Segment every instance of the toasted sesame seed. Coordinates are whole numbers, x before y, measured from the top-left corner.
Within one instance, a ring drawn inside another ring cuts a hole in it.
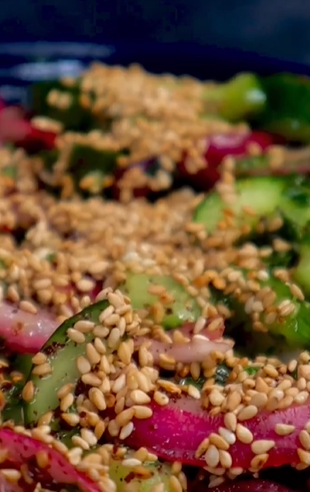
[[[234,433],[223,427],[220,427],[219,429],[219,433],[224,440],[230,445],[234,444],[236,441],[236,437]]]
[[[49,462],[49,457],[46,451],[41,450],[37,452],[35,456],[36,458],[37,463],[40,468],[45,468],[48,466]]]
[[[182,486],[179,480],[175,475],[171,475],[169,478],[169,485],[171,489],[171,492],[182,492]]]
[[[229,412],[224,415],[224,422],[227,429],[234,432],[235,430],[236,432],[237,424],[237,419],[236,415],[231,412]]]
[[[91,321],[82,319],[84,320],[80,320],[75,323],[73,328],[78,331],[82,333],[86,334],[91,332],[95,325],[95,323]]]
[[[225,479],[222,477],[215,477],[211,479],[210,478],[209,487],[210,488],[214,488],[219,486],[224,483]]]
[[[32,381],[28,381],[25,385],[22,391],[22,399],[23,397],[24,401],[29,402],[33,399],[35,391],[35,389],[34,385]]]
[[[38,311],[35,305],[30,302],[25,300],[22,300],[19,305],[19,306],[21,310],[31,314],[37,314]]]
[[[134,390],[130,393],[130,396],[133,402],[138,405],[142,405],[150,403],[151,399],[146,393],[138,389]]]
[[[95,365],[99,363],[101,359],[101,356],[92,343],[87,343],[85,348],[86,356],[91,365]]]
[[[224,438],[217,434],[213,433],[211,433],[209,437],[209,440],[210,444],[214,444],[219,450],[227,450],[229,449],[229,445],[227,441]]]
[[[241,424],[238,423],[236,427],[236,436],[239,441],[246,444],[249,444],[253,442],[253,435],[251,431]]]
[[[46,376],[52,373],[52,368],[48,362],[45,362],[45,363],[35,366],[32,370],[32,374],[38,376]]]
[[[13,469],[4,469],[4,468],[0,470],[0,472],[8,482],[12,483],[16,483],[20,480],[21,476],[21,472],[17,470]]]
[[[105,398],[102,392],[97,388],[90,388],[88,395],[90,400],[94,404],[97,409],[101,411],[105,410],[107,406]]]
[[[310,437],[309,433],[305,430],[301,430],[299,434],[299,440],[304,449],[308,451],[310,450]]]
[[[153,412],[151,408],[139,405],[135,405],[131,408],[133,408],[135,413],[135,417],[139,419],[146,419],[150,418],[153,414]]]
[[[271,440],[267,440],[261,439],[263,440],[258,440],[253,442],[251,445],[251,449],[254,454],[258,454],[257,455],[266,453],[275,446],[275,441]]]
[[[83,374],[88,374],[91,370],[91,365],[89,361],[83,356],[79,356],[78,358],[77,356],[76,362],[77,368],[80,374],[85,375]]]
[[[142,464],[141,461],[135,458],[127,458],[122,461],[122,464],[123,466],[133,468]]]
[[[67,334],[68,336],[74,343],[81,344],[85,342],[85,335],[80,331],[73,328],[69,328],[67,331]]]
[[[224,450],[220,449],[219,452],[220,463],[222,467],[227,469],[231,468],[232,464],[232,458],[229,452],[228,452]]]
[[[244,407],[238,414],[238,420],[241,421],[248,420],[252,418],[257,415],[258,411],[257,407],[256,407],[253,405],[249,405],[248,407]]]
[[[205,455],[205,460],[207,465],[214,468],[218,466],[220,458],[219,452],[215,445],[210,444],[208,448]]]
[[[36,365],[40,365],[45,363],[47,361],[47,357],[44,353],[40,352],[37,353],[37,354],[32,357],[32,363]]]
[[[252,470],[253,471],[257,471],[261,469],[266,463],[268,460],[269,456],[267,453],[263,453],[263,454],[256,455],[251,461],[250,466]]]
[[[301,448],[297,448],[297,452],[300,460],[301,462],[302,463],[307,465],[310,466],[310,452],[305,450]]]
[[[63,412],[67,412],[68,409],[73,405],[74,401],[74,397],[72,393],[67,393],[60,401],[60,410]]]
[[[294,425],[284,424],[276,424],[275,427],[275,431],[277,435],[284,436],[289,435],[295,432],[295,427]]]

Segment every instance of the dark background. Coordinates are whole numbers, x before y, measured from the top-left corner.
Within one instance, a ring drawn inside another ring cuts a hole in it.
[[[310,0],[127,0],[0,0],[0,41],[65,40],[73,40],[97,42],[131,41],[142,42],[148,40],[172,43],[179,41],[193,41],[202,44],[214,44],[224,47],[235,47],[310,64]]]

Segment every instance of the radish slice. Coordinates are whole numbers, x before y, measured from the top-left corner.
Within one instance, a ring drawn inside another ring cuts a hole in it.
[[[279,143],[279,139],[265,132],[258,131],[254,131],[250,133],[233,133],[212,135],[209,140],[207,150],[205,156],[208,166],[194,174],[188,172],[184,162],[180,163],[179,167],[179,171],[181,175],[190,181],[194,186],[205,190],[212,187],[219,178],[220,174],[219,166],[224,158],[224,157],[231,156],[238,158],[249,155],[249,146],[254,145],[262,152],[275,143]]]
[[[59,324],[55,316],[47,308],[39,308],[38,313],[34,314],[21,310],[17,306],[6,301],[0,302],[0,338],[4,339],[6,344],[11,350],[23,353],[37,353],[52,335],[57,328]],[[94,301],[96,297],[101,290],[101,284],[98,282],[95,286],[93,291],[90,295],[91,300]],[[74,294],[75,290],[73,286],[66,287],[69,303],[70,301],[70,296]]]
[[[181,327],[167,332],[173,341],[173,336],[176,331],[180,332],[184,337],[188,338],[188,342],[182,343],[174,342],[170,343],[144,337],[137,338],[135,341],[135,346],[137,349],[143,344],[147,347],[148,351],[152,354],[154,362],[157,366],[160,362],[160,356],[164,354],[174,359],[178,362],[185,364],[189,364],[193,362],[205,362],[209,359],[212,352],[217,351],[224,353],[232,348],[233,342],[221,338],[224,331],[224,324],[223,319],[219,318],[220,325],[214,330],[210,329],[215,318],[209,320],[205,327],[195,337],[194,328],[196,323],[186,323]]]
[[[224,322],[223,318],[217,317],[213,317],[206,320],[206,324],[204,328],[198,332],[199,334],[206,337],[210,340],[216,340],[222,337],[225,329]],[[173,332],[178,331],[182,333],[186,337],[192,337],[194,334],[195,322],[187,322],[181,327],[174,330],[169,330],[169,334],[173,339]],[[216,329],[213,329],[215,320],[218,320],[218,326],[216,326]]]
[[[234,342],[230,340],[221,338],[215,339],[213,334],[212,340],[208,337],[206,328],[203,333],[200,333],[194,336],[189,327],[186,324],[185,327],[181,327],[179,330],[183,335],[191,337],[189,341],[184,343],[179,343],[175,342],[171,343],[165,342],[159,340],[142,337],[135,340],[135,347],[138,349],[143,343],[153,357],[154,364],[158,365],[161,359],[160,355],[164,354],[174,359],[178,362],[185,364],[190,364],[193,362],[207,362],[210,358],[210,362],[212,362],[211,357],[212,352],[219,351],[217,352],[225,353],[233,347]],[[215,335],[221,333],[218,329]],[[189,335],[185,335],[187,331]]]
[[[34,353],[38,352],[56,329],[58,324],[54,316],[50,312],[45,309],[40,309],[36,315],[22,310],[10,303],[3,301],[0,305],[0,337],[5,339],[7,346],[13,351]]]
[[[53,489],[53,485],[58,484],[63,486],[64,489],[66,485],[74,485],[79,487],[83,492],[102,492],[103,490],[99,485],[84,474],[78,471],[68,460],[66,456],[46,444],[34,439],[30,437],[7,428],[2,428],[0,431],[0,442],[1,454],[7,452],[6,460],[1,462],[0,474],[2,469],[15,469],[20,470],[21,466],[26,464],[29,471],[35,482],[39,482],[43,488]],[[45,453],[47,456],[47,466],[41,468],[37,465],[35,456],[39,453]],[[19,489],[10,489],[12,492]],[[27,488],[22,488],[22,490],[27,490]],[[32,490],[34,487],[28,488]]]
[[[17,142],[23,140],[27,135],[29,133],[30,123],[23,119],[22,110],[16,107],[7,107],[1,108],[0,106],[0,140],[3,142]]]
[[[218,433],[221,427],[225,428],[224,415],[211,416],[206,409],[201,408],[201,401],[183,395],[181,396],[171,396],[169,404],[165,406],[160,406],[154,403],[150,404],[153,411],[152,417],[144,420],[134,420],[134,430],[126,441],[128,445],[138,449],[140,446],[144,446],[162,458],[201,467],[206,465],[205,456],[197,457],[196,452],[202,441],[212,433]],[[309,402],[299,405],[293,405],[289,408],[272,412],[262,411],[255,417],[241,423],[252,432],[255,440],[267,440],[274,441],[275,445],[268,452],[269,457],[262,467],[277,467],[287,464],[299,464],[300,460],[296,449],[300,447],[299,434],[310,420],[310,407]],[[251,469],[251,461],[255,456],[251,449],[251,445],[237,441],[230,446],[228,451],[232,459],[232,467],[240,467],[246,470]],[[278,435],[275,430],[277,424],[286,424],[296,426],[290,434],[283,436]]]

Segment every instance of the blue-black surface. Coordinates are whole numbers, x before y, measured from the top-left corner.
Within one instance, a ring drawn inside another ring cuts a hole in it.
[[[191,41],[201,44],[210,44],[225,47],[231,47],[258,52],[305,63],[310,62],[310,3],[305,0],[129,0],[0,0],[0,41],[33,40],[43,39],[54,41],[61,39],[100,42],[122,42],[135,41],[141,43],[152,41],[171,43],[182,41]]]

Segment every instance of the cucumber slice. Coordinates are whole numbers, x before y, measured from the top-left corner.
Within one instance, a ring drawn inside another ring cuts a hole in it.
[[[86,131],[93,127],[93,118],[90,110],[83,107],[80,102],[81,91],[78,82],[69,87],[64,85],[61,81],[50,81],[48,82],[41,82],[33,85],[31,89],[31,98],[32,108],[35,114],[39,114],[60,122],[62,123],[65,129],[70,130]],[[60,104],[58,105],[50,105],[49,97],[53,90],[59,94],[59,99],[63,98],[67,98],[69,103],[65,105]]]
[[[43,415],[49,411],[54,411],[59,405],[59,401],[57,397],[57,393],[62,386],[68,383],[72,383],[76,385],[80,376],[76,363],[76,359],[81,355],[85,354],[85,344],[94,338],[91,333],[87,335],[85,343],[78,344],[73,342],[67,335],[68,329],[73,327],[76,322],[80,320],[89,320],[97,323],[101,312],[110,304],[105,300],[86,308],[75,316],[67,320],[61,325],[47,342],[41,351],[47,356],[47,360],[52,368],[52,374],[41,378],[35,375],[31,372],[28,380],[33,382],[35,389],[35,394],[33,399],[29,402],[24,402],[24,414],[26,424],[34,424]]]
[[[163,275],[148,275],[141,273],[137,274],[128,274],[126,281],[119,289],[130,298],[134,309],[149,309],[151,317],[152,315],[152,307],[159,301],[160,303],[160,298],[155,295],[148,292],[149,287],[153,285],[159,285],[164,287],[169,295],[173,297],[174,301],[168,304],[164,304],[165,308],[165,313],[161,323],[164,328],[169,329],[175,328],[180,326],[186,322],[191,322],[196,320],[200,314],[200,309],[194,297],[190,296],[183,286],[171,277]]]
[[[299,249],[299,261],[293,273],[293,277],[295,281],[302,289],[304,294],[308,297],[310,296],[310,235],[308,234]]]
[[[224,218],[224,210],[230,209],[234,211],[240,223],[247,223],[253,227],[260,218],[271,215],[279,206],[286,184],[285,179],[274,177],[259,177],[255,178],[243,179],[236,182],[236,190],[237,198],[236,202],[230,205],[224,203],[219,194],[215,191],[210,193],[197,208],[194,214],[194,222],[205,224],[207,232],[213,232]],[[256,214],[256,218],[243,213],[243,207],[250,207]]]
[[[143,476],[133,472],[132,467],[125,466],[122,464],[122,460],[112,459],[109,464],[109,476],[116,483],[117,492],[126,492],[129,483],[130,490],[136,490],[140,492],[151,492],[157,484],[163,484],[164,488],[159,490],[166,492],[173,492],[169,480],[171,476],[171,466],[167,463],[162,463],[158,462],[154,463],[144,462],[143,467],[149,472]]]
[[[310,215],[310,182],[309,178],[302,176],[292,176],[283,196],[280,205],[281,212],[284,218],[290,225],[295,235],[297,240],[302,240],[303,236],[309,231]]]
[[[101,194],[106,187],[110,186],[113,181],[113,174],[117,167],[117,159],[120,154],[119,152],[101,149],[91,144],[74,144],[67,159],[67,170],[70,174],[77,190],[90,194]],[[40,174],[42,181],[46,180],[45,175],[46,171],[48,176],[53,175],[55,163],[62,158],[58,151],[53,150],[40,153],[44,168],[44,172]]]

